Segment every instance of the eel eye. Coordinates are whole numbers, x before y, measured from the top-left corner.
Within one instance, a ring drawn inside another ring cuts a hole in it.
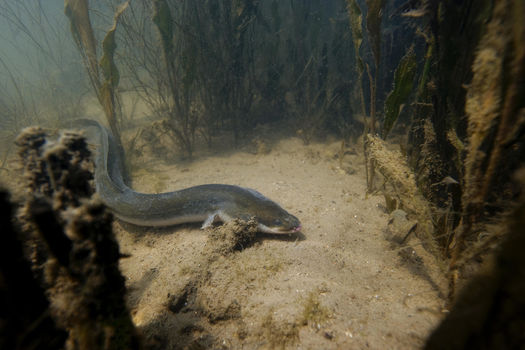
[[[276,219],[273,221],[273,225],[276,226],[280,226],[282,225],[282,221],[280,219]]]

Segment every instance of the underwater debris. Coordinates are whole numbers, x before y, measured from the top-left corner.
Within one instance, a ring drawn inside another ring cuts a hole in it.
[[[390,198],[394,198],[398,204],[398,206],[414,217],[418,221],[416,233],[428,251],[438,257],[439,251],[433,235],[434,231],[432,220],[432,214],[428,202],[424,199],[416,185],[414,175],[410,170],[403,156],[398,152],[394,152],[387,149],[383,141],[378,137],[368,134],[366,141],[370,160],[374,161],[379,171],[394,190],[386,188],[384,190]]]
[[[93,190],[90,181],[92,176],[87,145],[83,136],[72,132],[64,132],[56,142],[46,141],[46,134],[39,128],[27,128],[17,139],[29,189],[28,198],[19,218],[24,225],[24,230],[34,246],[43,252],[35,267],[44,266],[42,281],[36,283],[44,285],[49,298],[50,314],[59,326],[70,333],[65,345],[69,349],[139,349],[141,344],[140,338],[132,322],[124,300],[125,290],[124,278],[119,271],[119,248],[112,231],[112,216],[98,199],[92,199]]]
[[[236,251],[240,251],[251,246],[254,242],[258,230],[257,225],[257,221],[253,219],[246,221],[239,219],[235,219],[229,222],[215,228],[210,232],[209,239],[211,242],[210,246],[213,251],[208,255],[212,258],[215,255],[226,256]]]
[[[416,229],[417,225],[417,221],[407,219],[407,213],[400,209],[396,209],[390,213],[390,217],[386,231],[386,236],[387,240],[391,241],[398,244],[404,244],[407,240],[410,234]]]

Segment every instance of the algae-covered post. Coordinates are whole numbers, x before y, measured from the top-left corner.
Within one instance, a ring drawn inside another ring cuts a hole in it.
[[[66,347],[79,350],[98,349],[141,349],[141,342],[124,300],[126,288],[124,279],[119,270],[120,251],[112,230],[112,216],[99,200],[91,198],[93,191],[89,182],[92,177],[90,169],[90,153],[84,138],[76,133],[64,132],[57,142],[50,141],[41,128],[28,128],[18,138],[19,152],[24,168],[28,191],[25,205],[20,216],[26,236],[30,238],[30,248],[41,253],[32,257],[33,268],[39,280],[31,283],[44,286],[49,302],[49,310],[45,312],[47,300],[41,301],[37,310],[42,310],[29,328],[32,333],[34,325],[39,329],[47,324],[50,334],[35,334],[35,342],[44,339],[55,343],[66,338],[58,335],[67,332]],[[19,282],[5,279],[7,291],[17,287]],[[52,321],[56,322],[58,330],[52,330]],[[38,293],[38,288],[31,288],[31,293]],[[33,302],[39,301],[42,297],[34,297]],[[7,271],[12,274],[11,265]],[[10,256],[2,254],[2,258]]]

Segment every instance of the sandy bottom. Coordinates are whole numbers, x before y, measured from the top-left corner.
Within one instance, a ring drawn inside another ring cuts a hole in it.
[[[149,341],[163,349],[202,348],[263,349],[283,348],[312,349],[414,349],[422,346],[426,337],[442,318],[444,282],[437,267],[418,259],[410,259],[385,238],[389,217],[384,208],[384,199],[380,194],[366,196],[363,158],[359,149],[347,149],[343,162],[339,162],[340,142],[305,145],[300,139],[293,137],[274,141],[272,145],[258,145],[256,154],[242,148],[228,154],[203,156],[188,164],[167,165],[160,161],[151,161],[133,175],[135,189],[146,192],[161,192],[204,183],[228,183],[256,189],[301,219],[303,227],[302,233],[294,236],[257,235],[256,241],[239,250],[225,249],[216,233],[235,229],[228,226],[211,230],[201,230],[198,225],[185,225],[166,228],[142,228],[118,222],[114,224],[122,252],[131,256],[121,261],[122,272],[126,276],[129,293],[128,299],[134,321]]]

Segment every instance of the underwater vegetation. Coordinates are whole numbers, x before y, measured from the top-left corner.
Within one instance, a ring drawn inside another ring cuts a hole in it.
[[[523,247],[525,243],[525,233],[523,229],[525,214],[525,199],[523,195],[517,206],[510,215],[509,219],[502,229],[504,237],[499,250],[487,270],[472,278],[458,294],[454,307],[444,320],[428,339],[424,349],[441,349],[445,343],[447,348],[456,349],[476,348],[509,349],[521,347],[525,342],[523,310],[525,312],[525,303],[522,296],[525,289],[525,283],[523,278],[525,271],[525,259],[523,253]],[[520,170],[516,180],[521,182],[525,181],[524,170]]]
[[[114,61],[114,57],[116,46],[115,33],[120,16],[127,7],[128,1],[119,6],[115,13],[112,27],[106,34],[102,42],[102,56],[99,62],[97,56],[97,44],[91,24],[88,8],[88,1],[66,0],[64,1],[65,8],[64,12],[70,21],[70,27],[72,35],[79,50],[91,84],[97,98],[103,110],[112,132],[115,136],[118,144],[121,145],[120,131],[117,121],[121,113],[119,99],[116,89],[119,84],[120,75]]]

